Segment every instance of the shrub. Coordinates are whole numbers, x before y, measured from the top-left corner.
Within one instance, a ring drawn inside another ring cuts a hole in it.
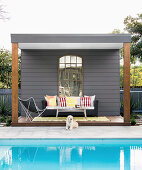
[[[134,117],[131,117],[130,121],[131,123],[131,125],[135,125],[136,123],[136,121]]]
[[[10,126],[12,121],[12,119],[13,118],[9,117],[8,118],[6,121],[6,126]]]
[[[5,116],[1,116],[3,117],[0,117],[0,122],[3,123],[6,121],[6,117]]]
[[[5,116],[8,115],[8,114],[11,110],[9,106],[7,104],[5,99],[4,98],[4,97],[1,98],[0,107],[0,112],[1,116]]]
[[[133,115],[133,111],[137,108],[139,103],[135,103],[135,100],[134,102],[132,95],[130,98],[130,115]],[[120,107],[121,105],[120,110],[120,114],[123,118],[124,114],[124,104],[122,103],[120,103]]]

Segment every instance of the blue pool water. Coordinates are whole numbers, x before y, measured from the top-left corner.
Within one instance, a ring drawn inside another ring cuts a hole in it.
[[[7,139],[9,140],[2,139],[0,142],[0,170],[142,170],[142,139],[64,139],[66,140],[58,139],[48,139],[44,140],[44,139],[39,140],[37,139],[33,140],[29,139]]]

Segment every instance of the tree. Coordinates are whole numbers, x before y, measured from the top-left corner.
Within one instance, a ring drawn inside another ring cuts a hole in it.
[[[0,51],[0,76],[1,88],[10,88],[11,86],[11,79],[12,65],[11,66],[12,59],[11,54],[8,50],[2,49]]]
[[[114,29],[112,32],[112,34],[120,34],[121,33],[120,29]]]
[[[135,73],[136,75],[135,70],[136,72],[135,68],[135,63],[137,58],[140,58],[138,59],[142,60],[142,14],[138,14],[136,18],[132,17],[133,16],[128,16],[124,19],[125,29],[126,30],[132,35],[131,38],[131,46],[130,50],[131,56],[131,63],[133,63],[134,64],[133,75],[133,86],[137,85],[136,84],[135,79]]]
[[[134,62],[135,62],[136,58],[140,58],[142,61],[142,14],[138,14],[136,18],[131,17],[133,16],[128,16],[124,19],[125,29],[126,30],[132,35],[131,40],[131,57]]]
[[[0,52],[0,88],[11,88],[12,86],[12,56],[11,52],[7,51],[9,50],[1,49]],[[18,85],[20,89],[21,81],[21,70],[20,66],[21,64],[20,53],[18,56],[18,66],[19,64],[18,72],[19,74]]]

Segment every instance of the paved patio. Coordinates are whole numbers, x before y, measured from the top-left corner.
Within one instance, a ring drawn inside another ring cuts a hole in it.
[[[5,138],[142,138],[142,126],[112,126],[114,127],[108,126],[83,126],[76,129],[71,130],[73,131],[69,131],[65,130],[65,127],[1,127],[0,130],[0,139]]]

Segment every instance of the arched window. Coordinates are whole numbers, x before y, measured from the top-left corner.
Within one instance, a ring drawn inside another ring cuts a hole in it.
[[[82,96],[83,90],[83,86],[82,81],[83,83],[82,65],[82,58],[78,56],[71,56],[67,55],[69,56],[64,56],[59,59],[59,96]]]

